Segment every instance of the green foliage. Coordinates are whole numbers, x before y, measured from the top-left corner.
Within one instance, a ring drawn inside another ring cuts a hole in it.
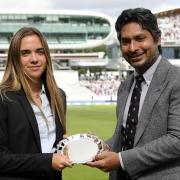
[[[82,133],[91,132],[100,137],[101,139],[106,140],[111,137],[114,131],[116,121],[115,112],[115,105],[93,105],[91,106],[68,106],[67,117],[67,129],[68,135],[70,135],[78,133]],[[107,180],[108,178],[108,173],[105,173],[97,169],[88,167],[88,166],[83,165],[79,165],[75,164],[71,169],[67,168],[63,170],[63,180]]]

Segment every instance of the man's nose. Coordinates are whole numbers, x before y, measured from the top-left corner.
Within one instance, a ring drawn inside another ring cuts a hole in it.
[[[135,41],[131,41],[131,43],[129,45],[129,50],[132,52],[136,51],[138,48],[138,43]]]

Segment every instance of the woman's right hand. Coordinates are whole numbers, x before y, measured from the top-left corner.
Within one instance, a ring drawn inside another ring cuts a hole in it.
[[[56,154],[53,154],[52,161],[52,168],[57,171],[60,171],[66,167],[72,167],[72,161],[66,156],[58,153],[54,153]]]

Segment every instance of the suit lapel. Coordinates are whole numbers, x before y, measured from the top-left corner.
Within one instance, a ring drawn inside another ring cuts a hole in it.
[[[26,115],[32,128],[33,132],[35,136],[35,138],[34,138],[36,143],[40,153],[41,152],[42,152],[41,148],[40,137],[38,127],[37,121],[36,119],[32,108],[26,97],[24,92],[22,91],[24,90],[20,90],[18,93],[19,97],[19,100]]]
[[[64,133],[64,132],[59,118],[57,114],[57,112],[55,116],[56,131],[56,139],[53,146],[55,147],[58,142],[59,144],[60,139],[61,141]],[[51,102],[50,95],[46,85],[45,84],[44,82],[44,86],[45,90],[49,103]]]
[[[166,77],[168,73],[168,71],[170,67],[169,63],[166,62],[166,60],[161,60],[155,72],[149,88],[146,96],[144,102],[141,112],[136,130],[135,140],[134,141],[134,146],[136,145],[143,134],[147,126],[150,119],[151,114],[153,110],[153,108],[158,99],[162,93],[165,87],[167,86],[168,82],[167,80],[166,82]]]
[[[120,128],[118,131],[120,132],[121,130],[121,127],[123,119],[124,112],[126,104],[127,99],[132,85],[133,83],[133,77],[135,76],[131,75],[130,75],[128,79],[126,80],[128,81],[123,82],[123,83],[120,87],[118,94],[117,105],[117,110],[116,108],[117,113],[118,123],[117,127]]]
[[[62,140],[64,132],[61,124],[60,120],[56,114],[55,122],[56,124],[56,139],[54,145],[54,146],[58,143],[59,143],[60,140]]]

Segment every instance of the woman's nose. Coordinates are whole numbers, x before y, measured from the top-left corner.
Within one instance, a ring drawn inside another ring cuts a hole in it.
[[[38,60],[37,55],[36,57],[36,53],[32,53],[32,55],[31,62],[32,62],[36,63]]]

